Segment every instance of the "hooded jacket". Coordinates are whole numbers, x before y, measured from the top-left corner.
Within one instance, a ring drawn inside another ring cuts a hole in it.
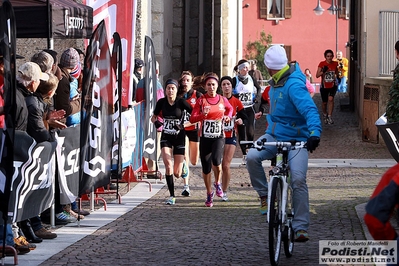
[[[322,129],[319,112],[306,87],[306,78],[300,69],[298,63],[292,63],[285,72],[283,72],[277,82],[273,79],[268,82],[271,86],[269,93],[270,99],[270,112],[267,116],[268,126],[265,132],[275,137],[279,141],[289,141],[294,139],[297,141],[306,141],[309,137],[314,136],[320,137]]]

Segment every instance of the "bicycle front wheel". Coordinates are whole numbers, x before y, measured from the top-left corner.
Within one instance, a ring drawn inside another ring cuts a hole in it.
[[[292,222],[294,215],[293,207],[292,203],[293,201],[292,197],[293,197],[292,193],[293,193],[291,188],[289,186],[287,193],[287,201],[286,210],[287,218],[287,222],[283,231],[283,242],[284,250],[286,257],[290,258],[293,254],[294,245],[295,237],[294,231],[292,227]]]
[[[269,249],[270,261],[272,265],[278,265],[280,256],[281,243],[282,239],[282,215],[281,211],[282,203],[282,182],[280,178],[274,178],[272,185],[271,195],[269,209]]]

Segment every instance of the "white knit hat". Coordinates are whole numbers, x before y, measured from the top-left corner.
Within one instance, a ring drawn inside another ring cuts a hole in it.
[[[268,69],[276,70],[280,70],[286,66],[288,62],[288,61],[285,49],[282,46],[278,45],[274,45],[267,49],[267,50],[264,56],[264,62],[265,64]]]

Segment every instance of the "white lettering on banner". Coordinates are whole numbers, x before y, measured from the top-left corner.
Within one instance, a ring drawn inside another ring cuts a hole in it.
[[[152,138],[152,133],[154,129],[153,123],[151,121],[151,116],[149,115],[146,123],[147,132],[146,130],[147,136],[144,137],[145,141],[144,142],[144,152],[148,153],[149,154],[153,154],[155,151],[155,139]],[[153,73],[153,68],[149,66],[148,67],[148,77],[149,85],[148,83],[149,94],[150,98],[146,100],[147,110],[148,114],[152,114],[154,110],[155,106],[153,105],[154,89],[153,79],[151,78],[156,73]],[[148,55],[147,53],[148,62],[153,62],[152,53],[152,48],[151,45],[149,50],[148,48]]]
[[[101,128],[102,124],[101,123],[102,115],[100,110],[102,102],[101,101],[101,95],[100,93],[101,89],[95,80],[99,80],[101,78],[100,73],[98,66],[100,54],[101,54],[100,43],[97,41],[95,46],[92,47],[97,47],[96,57],[93,61],[94,65],[93,66],[93,71],[95,74],[94,80],[92,88],[92,93],[91,97],[93,106],[93,110],[92,114],[90,118],[89,140],[90,148],[97,150],[100,152],[102,147],[101,140]],[[93,177],[97,177],[100,172],[105,172],[105,168],[106,164],[105,160],[99,155],[97,155],[88,162],[86,157],[84,164],[84,173],[88,175]],[[97,163],[100,163],[99,167],[98,168]]]
[[[69,17],[69,20],[68,27],[72,29],[83,29],[84,27],[84,19],[77,17]]]
[[[104,172],[105,174],[105,167],[106,163],[104,159],[100,156],[96,156],[88,162],[86,161],[85,160],[84,167],[84,172],[89,175],[93,177],[97,177],[100,172]],[[94,168],[94,170],[93,171],[90,167],[90,165],[93,166],[97,165],[98,162],[100,165],[100,167]]]
[[[64,166],[64,172],[65,176],[71,175],[79,171],[79,153],[80,149],[75,149],[71,151],[70,151],[66,158],[67,165]],[[68,166],[70,167],[67,167]]]
[[[119,130],[120,126],[119,121],[121,120],[119,119],[120,115],[119,104],[118,81],[116,81],[113,88],[113,100],[114,112],[112,116],[113,122],[113,143],[112,147],[111,152],[112,159],[118,161],[119,155],[119,140],[121,132],[120,134]],[[118,68],[119,64],[117,63],[116,69],[116,73],[119,73]]]
[[[40,156],[44,148],[41,146],[36,149],[32,154],[32,158],[34,158],[31,163],[28,167],[21,170],[21,166],[27,167],[22,162],[14,161],[14,167],[15,171],[13,177],[13,182],[19,175],[20,171],[23,179],[27,176],[32,177],[37,177],[33,180],[30,180],[30,182],[21,182],[16,192],[17,194],[21,190],[18,205],[18,209],[21,209],[27,195],[30,191],[42,189],[51,187],[52,181],[52,176],[48,173],[49,164],[43,164],[43,170],[39,175],[41,160]],[[50,159],[50,164],[55,162]]]
[[[391,138],[394,145],[397,151],[399,152],[399,145],[398,140],[397,140],[395,135],[390,128],[386,128],[387,133],[388,133]]]

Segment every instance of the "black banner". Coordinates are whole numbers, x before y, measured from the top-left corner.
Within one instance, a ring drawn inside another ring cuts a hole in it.
[[[143,157],[156,161],[157,159],[156,153],[157,149],[157,132],[154,125],[151,121],[151,117],[153,113],[157,100],[157,87],[156,64],[155,52],[154,48],[153,43],[150,37],[145,36],[145,76],[144,80],[146,97],[145,105],[146,103],[144,122],[144,128],[143,151]]]
[[[114,174],[118,179],[122,179],[122,156],[121,147],[122,123],[121,118],[122,106],[121,102],[122,82],[122,49],[121,40],[119,35],[117,32],[113,34],[114,44],[113,42],[112,61],[112,67],[114,71],[115,77],[113,85],[113,103],[114,107],[113,120],[113,135],[112,158],[112,169]]]
[[[84,71],[82,93],[82,99],[80,147],[79,195],[88,194],[98,187],[105,186],[110,182],[111,168],[111,160],[112,138],[113,132],[112,128],[113,98],[113,91],[111,59],[107,37],[105,24],[103,20],[97,27],[91,38],[86,51],[86,55],[84,63]]]
[[[79,155],[80,139],[76,137],[80,135],[80,125],[76,125],[62,130],[56,135],[57,141],[56,157],[58,173],[58,177],[60,192],[60,204],[68,204],[74,202],[78,196],[79,188]]]
[[[15,171],[12,180],[12,191],[10,195],[9,209],[9,213],[13,215],[12,221],[15,222],[27,219],[38,215],[43,211],[51,206],[54,196],[55,159],[56,142],[42,142],[38,144],[25,131],[15,130],[15,137],[18,141],[18,146],[21,147],[14,150],[14,165]]]

